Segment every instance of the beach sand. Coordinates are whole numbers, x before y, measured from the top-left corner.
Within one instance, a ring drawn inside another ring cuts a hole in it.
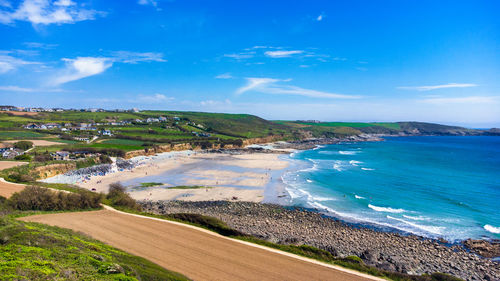
[[[107,192],[109,184],[116,182],[128,182],[132,181],[138,185],[142,182],[156,181],[147,178],[161,178],[165,186],[135,189],[130,190],[131,196],[137,200],[178,200],[193,201],[230,200],[260,202],[264,199],[264,189],[271,179],[271,171],[282,170],[288,166],[288,162],[278,158],[282,154],[261,153],[236,155],[216,153],[201,153],[188,152],[184,153],[163,153],[156,156],[141,158],[143,164],[129,171],[120,171],[102,176],[94,176],[89,180],[77,185],[89,189],[95,188],[99,192]],[[207,189],[170,189],[166,186],[173,185],[197,185],[214,187]],[[176,184],[171,183],[175,177]]]

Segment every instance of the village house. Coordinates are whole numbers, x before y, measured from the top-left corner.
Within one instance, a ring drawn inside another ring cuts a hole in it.
[[[166,122],[167,120],[167,118],[162,116],[161,116],[158,118],[160,122]]]
[[[11,159],[15,158],[15,157],[23,154],[24,152],[22,150],[18,149],[11,148],[7,150],[6,150],[2,153],[2,157],[7,159]]]
[[[104,136],[111,136],[113,135],[110,130],[101,130],[99,133]]]
[[[59,160],[59,161],[63,160],[67,160],[71,159],[69,157],[70,153],[66,151],[56,151],[58,152],[51,153],[52,159],[55,160]]]

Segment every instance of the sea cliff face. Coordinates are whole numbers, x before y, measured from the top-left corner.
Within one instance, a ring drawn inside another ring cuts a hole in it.
[[[215,217],[223,221],[233,228],[244,233],[276,243],[289,244],[307,244],[330,252],[336,256],[344,257],[354,255],[361,257],[365,263],[381,269],[410,274],[419,274],[438,272],[447,273],[468,280],[500,280],[500,263],[491,260],[472,253],[461,244],[448,245],[443,241],[432,240],[413,235],[405,236],[395,233],[382,232],[357,226],[349,225],[314,212],[301,209],[291,209],[276,205],[244,202],[236,202],[218,201],[214,202],[147,201],[141,203],[145,211],[158,214],[181,213],[195,213]]]

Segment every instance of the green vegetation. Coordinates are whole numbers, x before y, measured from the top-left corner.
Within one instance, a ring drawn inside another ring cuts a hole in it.
[[[127,193],[126,192],[126,188],[120,183],[113,183],[109,185],[109,190],[103,203],[116,207],[133,210],[140,211],[141,209],[140,205]]]
[[[46,137],[47,135],[36,132],[24,131],[0,131],[0,139],[8,140],[17,139],[26,139],[39,138]]]
[[[195,185],[191,185],[185,186],[187,185],[183,185],[179,186],[176,186],[168,187],[168,189],[199,189],[212,188],[214,187],[204,186]]]
[[[101,194],[96,193],[83,189],[75,189],[74,192],[55,191],[45,188],[37,186],[28,186],[21,191],[12,195],[7,201],[8,205],[17,210],[30,210],[51,211],[74,210],[79,210],[100,208]]]
[[[143,182],[145,183],[141,183],[141,187],[148,187],[159,186],[163,185],[163,183],[155,182]]]
[[[20,149],[24,151],[29,149],[33,147],[33,142],[29,141],[18,141],[13,144],[14,147]]]
[[[4,208],[0,217],[0,280],[131,280],[189,280],[180,274],[167,270],[147,260],[124,252],[81,234],[68,230],[43,224],[22,222],[14,219],[16,217],[33,213],[10,213]]]

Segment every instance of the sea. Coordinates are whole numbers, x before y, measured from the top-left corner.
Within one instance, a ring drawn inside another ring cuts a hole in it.
[[[443,238],[451,242],[457,242],[468,238],[479,239],[500,239],[500,136],[416,136],[414,137],[388,137],[380,142],[350,142],[321,146],[314,149],[292,153],[288,160],[292,162],[291,168],[282,175],[282,179],[291,198],[292,205],[315,209],[326,214],[351,223],[364,224],[378,228],[419,235],[434,238]]]

